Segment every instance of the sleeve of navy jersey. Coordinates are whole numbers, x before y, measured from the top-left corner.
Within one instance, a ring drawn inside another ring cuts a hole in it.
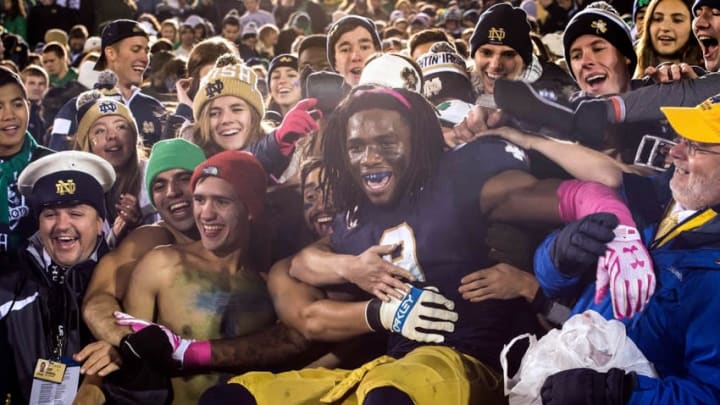
[[[458,192],[467,191],[476,196],[480,191],[485,182],[490,178],[504,171],[511,170],[529,171],[529,160],[524,150],[516,145],[497,137],[484,137],[463,146],[452,152],[448,152],[448,161],[442,163],[447,163],[451,166],[450,173],[456,183]]]

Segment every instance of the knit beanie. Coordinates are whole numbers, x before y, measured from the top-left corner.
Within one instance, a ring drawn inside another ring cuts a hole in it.
[[[693,15],[697,15],[697,11],[700,7],[705,6],[706,6],[720,10],[720,0],[696,0],[692,6],[692,9]],[[638,0],[641,1],[643,0]]]
[[[270,88],[272,73],[276,68],[281,67],[289,67],[297,71],[298,71],[298,60],[296,56],[289,54],[281,54],[274,57],[271,61],[269,65],[266,78],[268,89]]]
[[[199,179],[211,176],[220,178],[228,182],[234,189],[238,197],[245,205],[249,213],[257,220],[263,215],[266,186],[266,173],[259,161],[250,152],[232,150],[219,153],[211,157],[196,167],[190,180],[191,188],[194,192]]]
[[[634,73],[637,62],[637,56],[634,49],[629,26],[615,13],[607,9],[592,7],[596,4],[601,7],[603,2],[597,2],[591,4],[585,9],[576,14],[569,22],[563,34],[564,57],[568,66],[571,66],[570,49],[577,38],[584,35],[592,35],[600,37],[606,40],[614,46],[626,57],[631,61],[628,70],[630,74]],[[574,77],[573,69],[569,69],[572,76]]]
[[[153,146],[148,160],[146,165],[145,180],[145,186],[152,205],[155,206],[152,196],[152,185],[156,177],[162,172],[175,169],[183,169],[192,173],[196,167],[206,159],[204,153],[200,147],[182,138],[175,138],[156,142]]]
[[[343,34],[353,30],[359,26],[365,28],[371,35],[375,49],[378,51],[382,50],[381,41],[374,22],[368,18],[356,15],[348,15],[335,22],[330,28],[327,35],[327,56],[331,69],[335,70],[335,45]]]
[[[225,54],[218,58],[215,67],[211,70],[201,79],[198,91],[193,102],[193,108],[194,118],[196,122],[198,121],[202,110],[206,103],[216,98],[224,96],[235,96],[243,99],[257,111],[261,118],[264,114],[264,107],[261,93],[257,86],[257,77],[253,70],[241,62],[235,55],[229,54]]]
[[[632,21],[635,22],[637,15],[638,11],[648,6],[650,2],[650,0],[634,0],[633,4],[632,17]]]
[[[471,103],[475,101],[472,84],[467,71],[464,58],[455,52],[451,45],[446,42],[440,42],[433,45],[428,52],[420,56],[417,61],[422,70],[424,80],[423,95],[435,105],[442,101],[449,99],[462,100]]]
[[[530,65],[532,61],[532,43],[530,37],[530,32],[531,28],[527,20],[527,15],[522,9],[514,7],[507,3],[499,3],[486,10],[480,17],[473,33],[470,39],[471,51],[470,55],[472,58],[479,47],[486,44],[508,46],[516,51],[522,58],[526,66]]]
[[[139,133],[135,120],[128,107],[121,102],[105,96],[95,89],[84,93],[79,96],[76,103],[77,107],[77,119],[78,125],[75,140],[76,149],[87,151],[91,151],[89,132],[92,125],[99,119],[105,116],[120,116],[127,120],[131,127],[137,137]]]

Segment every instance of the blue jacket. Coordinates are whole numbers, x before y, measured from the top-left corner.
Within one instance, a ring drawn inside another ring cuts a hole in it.
[[[693,230],[683,232],[662,247],[655,247],[652,242],[657,226],[669,201],[668,181],[673,172],[672,167],[666,174],[650,179],[626,175],[623,193],[653,260],[657,277],[656,292],[644,311],[625,322],[629,336],[657,370],[659,378],[638,376],[637,384],[630,398],[629,404],[707,404],[720,403],[720,328],[718,321],[720,310],[720,220],[715,218]],[[594,281],[586,281],[588,276],[566,277],[554,266],[550,256],[550,248],[556,236],[552,234],[542,243],[535,254],[535,272],[542,289],[548,297],[579,297],[574,309],[576,313],[592,308],[609,319],[613,317],[609,295],[599,304],[593,303]]]

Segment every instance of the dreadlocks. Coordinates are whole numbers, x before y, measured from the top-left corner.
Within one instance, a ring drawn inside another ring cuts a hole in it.
[[[325,168],[322,179],[325,198],[332,196],[335,207],[341,212],[349,212],[359,205],[366,197],[362,189],[353,179],[349,168],[347,146],[347,125],[350,117],[359,112],[371,109],[379,109],[397,111],[410,125],[412,144],[410,161],[406,176],[401,185],[403,193],[413,194],[422,188],[434,173],[440,157],[443,152],[444,143],[440,126],[433,107],[419,94],[403,89],[393,89],[377,86],[359,86],[354,89],[329,118],[323,142],[323,160]]]

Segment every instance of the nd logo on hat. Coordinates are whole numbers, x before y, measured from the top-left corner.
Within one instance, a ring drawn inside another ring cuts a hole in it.
[[[99,111],[103,114],[107,114],[116,112],[118,107],[115,103],[111,102],[103,102],[98,105],[98,107]]]
[[[207,84],[206,87],[206,93],[208,98],[211,98],[219,94],[223,91],[224,87],[224,86],[223,82],[219,79]]]
[[[285,62],[292,62],[293,59],[291,57],[287,56],[280,57],[279,62],[287,63]]]
[[[56,187],[56,194],[62,196],[66,194],[70,194],[71,195],[75,194],[76,190],[76,185],[73,179],[69,179],[65,181],[61,180],[58,180],[55,185]]]
[[[497,28],[493,27],[488,30],[488,39],[491,41],[497,42],[501,42],[505,39],[506,35],[504,28]]]

